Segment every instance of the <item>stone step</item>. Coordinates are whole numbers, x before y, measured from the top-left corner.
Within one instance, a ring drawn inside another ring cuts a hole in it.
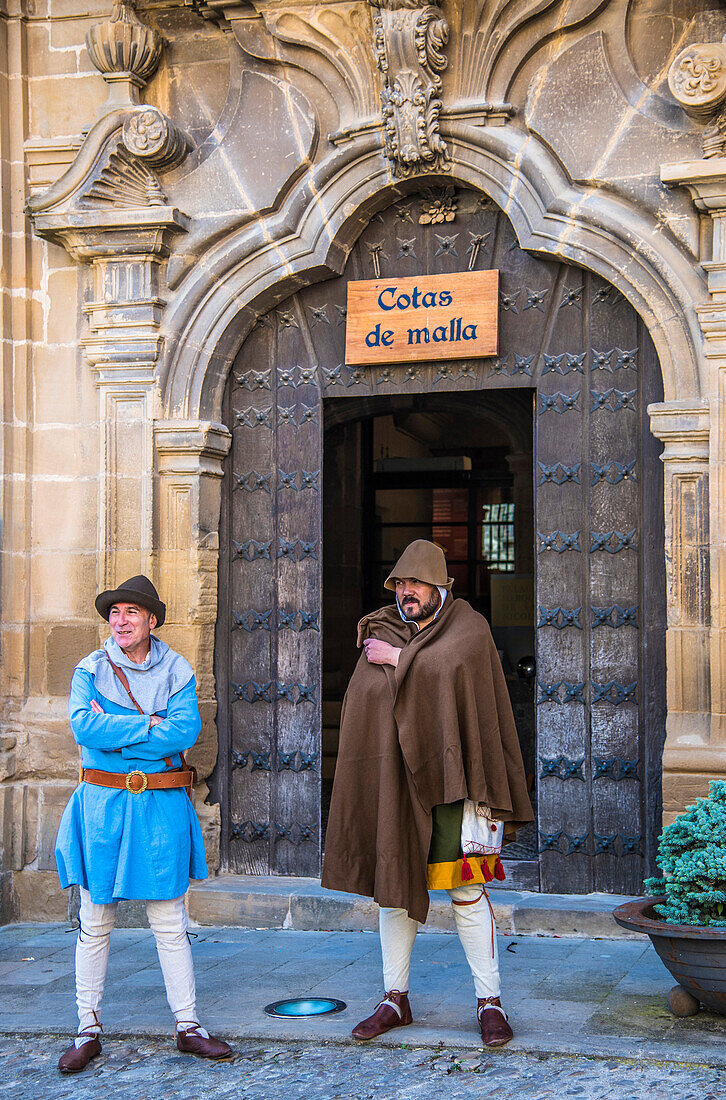
[[[206,881],[192,884],[188,896],[188,907],[191,920],[199,925],[270,929],[357,931],[376,931],[378,927],[378,906],[369,898],[323,889],[318,879],[221,874]],[[488,889],[499,932],[509,935],[536,935],[595,938],[637,939],[617,925],[611,915],[614,907],[630,899],[622,896],[601,894],[579,895],[557,895],[507,889],[497,886]],[[429,916],[424,931],[454,931],[452,912],[448,896],[444,891],[432,891]]]

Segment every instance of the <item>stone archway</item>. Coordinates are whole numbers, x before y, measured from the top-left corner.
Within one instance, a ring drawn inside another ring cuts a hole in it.
[[[665,512],[683,517],[679,530],[668,526],[666,564],[669,598],[668,729],[702,736],[709,723],[711,673],[708,641],[709,591],[703,575],[697,581],[690,560],[708,540],[708,423],[699,366],[699,335],[692,305],[703,298],[703,285],[689,260],[637,211],[600,193],[587,195],[565,179],[558,165],[540,143],[509,131],[488,132],[486,149],[464,125],[451,134],[455,155],[451,177],[499,198],[522,246],[565,258],[602,274],[639,310],[656,345],[663,371],[666,403],[652,409],[653,430],[665,441]],[[214,247],[207,263],[181,280],[166,320],[169,330],[162,373],[165,409],[174,420],[158,427],[169,438],[184,440],[189,429],[198,434],[199,415],[217,425],[224,387],[234,355],[262,312],[296,287],[339,272],[361,228],[387,201],[412,189],[383,170],[375,144],[368,135],[354,140],[342,163],[321,166],[315,177],[316,204],[305,207],[301,193],[293,193],[280,212]],[[205,530],[216,530],[216,489],[206,495]],[[208,651],[212,620],[204,600]],[[685,529],[689,530],[693,552],[681,546]],[[260,231],[268,243],[260,247]]]
[[[645,684],[662,683],[662,646],[650,636],[663,616],[661,551],[647,552],[659,546],[660,466],[647,435],[644,405],[660,396],[659,366],[642,322],[616,289],[593,274],[521,251],[507,216],[487,198],[464,188],[447,193],[458,220],[448,225],[426,226],[426,197],[411,192],[370,222],[351,254],[343,277],[310,285],[262,317],[237,358],[230,378],[225,419],[234,439],[225,488],[217,662],[221,754],[214,789],[222,801],[228,867],[258,873],[316,873],[318,854],[321,653],[320,636],[321,579],[322,404],[357,394],[374,403],[384,395],[537,391],[537,546],[539,791],[542,884],[548,891],[637,890],[659,823],[658,781],[664,710],[655,694],[646,707]],[[498,359],[372,368],[349,367],[343,359],[346,279],[458,270],[467,264],[501,270],[501,354]]]
[[[99,299],[90,309],[92,332],[86,353],[97,374],[106,438],[102,452],[100,574],[109,579],[119,566],[119,544],[169,585],[175,595],[170,618],[184,631],[185,647],[199,669],[205,719],[199,774],[209,774],[216,752],[211,638],[216,618],[216,570],[220,466],[230,438],[220,419],[222,395],[234,355],[262,312],[297,288],[339,272],[362,227],[395,196],[404,195],[422,181],[398,182],[382,157],[377,135],[364,131],[293,186],[278,210],[210,244],[201,263],[183,265],[175,253],[165,277],[173,296],[160,323],[157,299],[144,297],[145,287],[157,288],[174,236],[186,232],[186,218],[175,208],[166,208],[160,221],[152,207],[141,224],[110,226],[95,212],[79,213],[74,204],[98,166],[79,164],[65,188],[56,188],[34,207],[39,230],[94,266]],[[702,548],[708,545],[708,421],[700,363],[700,335],[693,306],[706,300],[704,286],[688,256],[641,211],[605,193],[574,186],[540,140],[509,127],[479,129],[451,118],[445,126],[453,160],[450,175],[425,177],[428,184],[459,182],[494,198],[512,221],[520,246],[578,264],[607,278],[642,315],[661,358],[666,403],[653,410],[654,431],[666,441],[666,513],[680,518],[669,532],[669,730],[707,742],[710,717],[709,589]],[[117,437],[129,427],[140,434],[138,480],[141,509],[118,524]],[[105,122],[97,124],[94,142],[107,141]],[[140,305],[125,296],[127,287],[143,300]],[[130,361],[135,365],[127,378],[118,376]]]
[[[185,268],[173,285],[176,295],[165,317],[166,340],[160,366],[165,414],[170,418],[217,420],[231,362],[260,314],[301,286],[339,273],[363,227],[381,209],[423,181],[398,181],[381,157],[377,140],[368,135],[356,139],[333,162],[323,161],[304,188],[294,190],[281,210],[251,227],[245,227],[210,248],[202,264]],[[541,141],[504,127],[488,131],[485,138],[465,125],[451,123],[452,166],[445,176],[426,175],[426,184],[471,186],[489,197],[508,215],[521,247],[571,262],[602,276],[630,301],[647,326],[662,365],[665,401],[699,401],[707,388],[701,379],[700,334],[694,306],[705,300],[704,286],[691,262],[648,216],[601,191],[592,193],[572,183]]]

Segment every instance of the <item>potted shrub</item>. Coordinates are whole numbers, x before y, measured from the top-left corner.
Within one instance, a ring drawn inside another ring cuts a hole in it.
[[[726,782],[712,781],[708,798],[700,799],[663,830],[658,846],[658,862],[664,877],[647,879],[644,886],[652,896],[624,904],[614,910],[614,918],[624,928],[649,935],[660,958],[679,984],[669,994],[669,1006],[677,1016],[693,1015],[701,1005],[726,1016]]]

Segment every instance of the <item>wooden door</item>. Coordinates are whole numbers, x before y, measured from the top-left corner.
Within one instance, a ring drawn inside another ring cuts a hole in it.
[[[665,684],[662,478],[657,446],[647,430],[646,405],[661,398],[660,372],[652,344],[637,314],[614,288],[589,272],[520,250],[508,219],[489,200],[469,190],[415,193],[373,217],[351,254],[344,275],[301,291],[261,319],[241,350],[229,380],[225,408],[234,443],[227,462],[221,530],[219,609],[216,660],[220,754],[212,788],[222,807],[224,864],[230,871],[317,875],[320,855],[322,399],[536,387],[535,492],[537,642],[538,822],[542,889],[557,892],[637,892],[658,831]],[[350,368],[344,362],[347,279],[487,269],[500,270],[500,355],[494,359]]]

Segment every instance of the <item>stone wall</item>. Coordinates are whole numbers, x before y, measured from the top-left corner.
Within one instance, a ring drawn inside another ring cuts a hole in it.
[[[717,0],[524,1],[512,12],[486,0],[444,1],[440,10],[365,0],[148,3],[89,3],[85,0],[0,0],[0,182],[2,361],[2,730],[0,734],[0,905],[6,917],[48,919],[66,911],[51,856],[57,819],[74,782],[77,757],[66,718],[66,694],[72,666],[104,636],[91,605],[96,590],[141,570],[149,571],[170,603],[164,639],[187,656],[197,671],[205,725],[195,757],[202,781],[197,794],[213,868],[218,844],[217,811],[202,801],[216,754],[213,665],[220,476],[230,437],[219,421],[226,372],[256,317],[299,285],[339,272],[363,224],[395,195],[426,180],[454,179],[485,190],[510,216],[521,244],[591,268],[614,283],[642,314],[664,366],[665,403],[653,411],[653,431],[666,442],[669,710],[664,789],[667,818],[704,789],[726,762],[723,566],[726,530],[720,486],[724,461],[723,222],[726,194],[719,113],[726,91],[721,43],[726,15]],[[412,148],[405,147],[396,58],[418,78],[428,106]],[[714,88],[704,90],[703,54],[682,55],[698,42],[713,59]]]

